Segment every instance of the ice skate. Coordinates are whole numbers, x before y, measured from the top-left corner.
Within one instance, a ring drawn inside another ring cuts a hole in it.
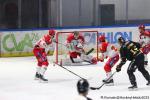
[[[144,65],[148,65],[148,61],[144,61]]]
[[[137,85],[133,85],[127,88],[130,90],[137,90],[138,89]]]
[[[150,86],[150,81],[148,81],[148,83],[146,85]]]
[[[48,79],[45,79],[43,75],[40,74],[39,77],[39,81],[42,83],[47,83],[48,81]]]
[[[107,77],[103,80],[101,81],[105,83],[105,85],[109,86],[113,86],[114,84],[113,78],[112,77],[112,73],[111,72],[107,72],[106,75]]]
[[[104,82],[106,86],[114,86],[114,82],[113,79],[107,80],[109,81],[105,80],[105,82]],[[103,81],[104,81],[104,80],[103,79]]]
[[[39,80],[39,76],[41,76],[36,72],[34,80]]]
[[[104,82],[104,83],[108,81],[108,78],[106,78],[101,81]]]

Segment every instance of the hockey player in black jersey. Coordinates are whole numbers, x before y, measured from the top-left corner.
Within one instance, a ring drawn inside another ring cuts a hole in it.
[[[128,67],[127,71],[129,78],[130,82],[132,86],[127,89],[133,89],[137,88],[136,78],[135,77],[134,73],[137,68],[140,71],[144,77],[148,82],[146,85],[150,85],[150,76],[147,70],[145,69],[144,64],[144,54],[140,51],[140,47],[141,48],[139,43],[131,41],[125,41],[124,38],[120,37],[118,40],[118,44],[121,46],[120,50],[121,62],[117,65],[116,70],[117,72],[121,71],[121,67],[126,63],[126,59],[127,60],[131,61]]]

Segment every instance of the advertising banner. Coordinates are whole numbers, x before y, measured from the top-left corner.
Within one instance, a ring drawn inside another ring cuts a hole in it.
[[[45,34],[47,33],[47,30],[43,30],[41,31],[7,31],[1,32],[1,56],[27,56],[32,55],[32,52],[34,44]]]
[[[1,51],[0,55],[1,57],[12,56],[28,56],[33,55],[32,51],[35,44],[42,36],[48,32],[48,30],[32,30],[30,31],[1,31],[0,34],[0,51]],[[65,32],[82,31],[98,31],[99,35],[102,34],[104,34],[108,42],[113,43],[113,44],[118,42],[117,41],[118,37],[122,36],[123,37],[127,40],[139,41],[139,34],[138,27],[133,26],[129,27],[105,27],[89,28],[71,29],[57,29],[57,32]],[[89,41],[93,41],[93,40],[95,37],[92,38],[91,37]],[[53,52],[54,48],[53,46],[50,50]],[[59,37],[62,38],[63,40],[63,37]],[[150,27],[148,26],[147,26],[148,28]]]

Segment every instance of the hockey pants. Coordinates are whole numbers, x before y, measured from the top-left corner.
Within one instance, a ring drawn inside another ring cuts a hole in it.
[[[144,64],[144,54],[142,53],[140,54],[137,56],[136,56],[135,60],[131,61],[131,63],[130,63],[128,68],[127,71],[129,78],[131,84],[133,85],[137,85],[136,80],[134,73],[137,68],[142,74],[147,81],[150,81],[150,76],[147,70],[145,69]]]

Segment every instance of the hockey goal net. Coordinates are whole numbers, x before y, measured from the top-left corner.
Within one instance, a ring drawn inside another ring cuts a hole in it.
[[[56,37],[56,41],[59,43],[56,43],[56,45],[54,54],[55,60],[54,58],[54,63],[59,64],[65,61],[67,60],[65,59],[69,59],[69,53],[68,55],[69,50],[68,49],[65,45],[67,37],[70,33],[74,33],[72,32],[57,32]],[[97,58],[98,56],[98,31],[79,31],[80,34],[84,37],[85,41],[84,47],[83,47],[86,52],[87,52],[93,48],[95,49],[90,54],[90,55]]]

